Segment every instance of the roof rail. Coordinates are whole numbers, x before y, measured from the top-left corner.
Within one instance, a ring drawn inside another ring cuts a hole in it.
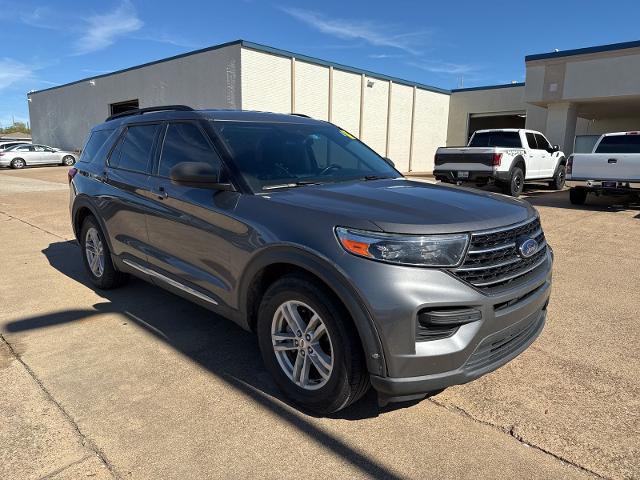
[[[105,121],[110,121],[119,118],[135,115],[140,115],[146,113],[162,111],[194,111],[194,109],[188,106],[184,105],[168,105],[162,106],[148,107],[136,109],[129,110],[109,116]]]
[[[291,113],[292,116],[297,116],[307,118],[313,118],[309,116],[309,115],[301,113]]]

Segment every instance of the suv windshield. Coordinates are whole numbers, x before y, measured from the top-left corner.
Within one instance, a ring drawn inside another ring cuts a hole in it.
[[[522,148],[519,132],[495,131],[491,132],[476,132],[473,136],[469,144],[469,147],[509,147]]]
[[[347,132],[329,124],[305,124],[213,121],[215,128],[225,142],[240,172],[254,191],[270,190],[319,183],[328,183],[358,179],[396,178],[402,176],[376,153]]]

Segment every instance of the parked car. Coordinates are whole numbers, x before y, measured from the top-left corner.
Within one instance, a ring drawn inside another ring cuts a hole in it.
[[[12,147],[14,147],[20,145],[24,145],[31,144],[31,142],[29,141],[6,141],[4,142],[0,142],[0,151],[3,151]]]
[[[357,401],[373,384],[381,403],[417,398],[455,384],[469,382],[507,363],[530,345],[544,326],[551,288],[552,253],[545,240],[538,215],[528,203],[489,192],[475,192],[406,179],[379,155],[347,132],[330,123],[292,115],[236,111],[194,110],[177,106],[141,109],[113,116],[93,129],[77,165],[69,171],[71,220],[88,277],[100,289],[119,287],[130,273],[191,300],[255,332],[266,368],[287,397],[303,408],[326,415]]]
[[[28,165],[56,164],[70,166],[74,165],[76,161],[76,155],[74,152],[64,151],[44,145],[25,144],[14,146],[0,153],[0,165],[5,167],[9,166],[16,169],[23,168]]]
[[[572,204],[583,205],[589,193],[601,195],[640,194],[640,131],[610,133],[602,135],[594,146],[592,153],[576,153],[569,156],[567,167],[567,184],[571,187],[570,194],[570,200]]]
[[[525,181],[547,181],[552,188],[559,190],[564,187],[566,162],[565,156],[556,145],[552,146],[543,134],[534,130],[518,129],[493,129],[491,130],[479,130],[474,133],[466,147],[442,147],[437,150],[435,157],[435,168],[433,173],[436,179],[446,182],[459,184],[469,182],[482,186],[491,183],[501,186],[505,194],[516,197],[522,193]]]

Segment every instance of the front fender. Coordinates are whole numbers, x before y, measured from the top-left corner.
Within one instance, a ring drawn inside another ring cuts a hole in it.
[[[259,272],[269,265],[278,264],[289,264],[308,271],[324,282],[342,302],[349,312],[356,326],[364,351],[369,373],[386,376],[386,363],[382,344],[373,320],[364,303],[338,267],[327,259],[316,253],[297,245],[279,245],[266,248],[256,253],[247,266],[239,283],[238,306],[248,325],[249,320],[248,301],[250,293],[250,287]]]

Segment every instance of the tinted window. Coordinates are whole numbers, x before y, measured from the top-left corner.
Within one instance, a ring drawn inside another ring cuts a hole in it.
[[[543,136],[539,134],[535,134],[536,140],[538,145],[538,149],[543,150],[547,150],[551,148],[551,146],[544,136]]]
[[[492,132],[476,132],[473,137],[469,145],[471,147],[511,147],[520,148],[522,147],[519,132],[494,131]]]
[[[86,143],[79,161],[82,162],[91,162],[95,157],[100,148],[102,147],[108,138],[113,132],[113,128],[108,130],[101,130],[92,132],[89,138]]]
[[[640,135],[614,135],[604,137],[596,149],[595,153],[640,153]]]
[[[163,145],[158,172],[159,176],[168,177],[172,168],[179,163],[184,162],[203,162],[212,164],[217,166],[221,163],[216,153],[212,149],[201,130],[195,124],[189,123],[171,123],[168,126]]]
[[[285,187],[298,183],[330,183],[358,179],[368,176],[395,178],[401,175],[375,152],[346,132],[332,125],[317,123],[305,124],[243,122],[221,122],[213,122],[220,135],[226,142],[235,163],[249,185],[256,191],[276,186]]]
[[[19,146],[11,149],[13,151],[17,151],[26,152],[33,151],[35,150],[33,146]]]
[[[146,173],[150,172],[150,167],[154,141],[159,125],[136,125],[128,127],[124,137],[112,155],[110,161],[110,165],[119,168],[142,173]]]
[[[537,145],[534,134],[532,133],[526,133],[526,137],[529,148],[533,149],[537,149]]]

